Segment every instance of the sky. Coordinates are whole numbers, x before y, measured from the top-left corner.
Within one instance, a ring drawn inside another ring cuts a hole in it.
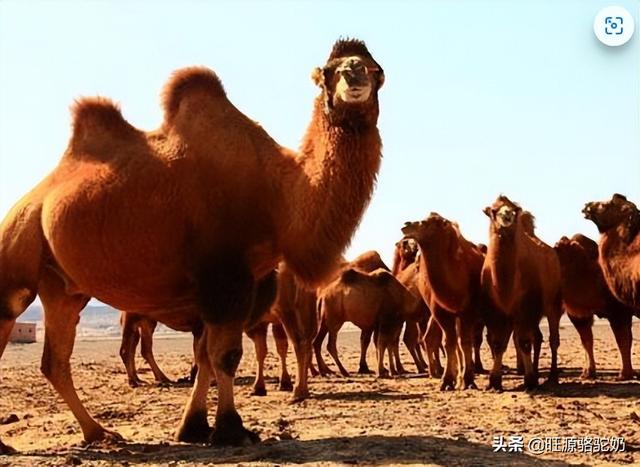
[[[607,1],[491,1],[477,0],[407,1],[291,2],[278,0],[221,2],[12,1],[0,1],[0,216],[4,217],[12,205],[56,165],[70,137],[69,105],[79,96],[103,95],[120,102],[125,118],[140,129],[152,130],[162,122],[158,93],[172,71],[183,66],[204,65],[214,69],[221,78],[232,102],[247,115],[261,124],[280,144],[297,149],[310,118],[313,99],[318,91],[309,78],[313,68],[324,63],[334,41],[342,36],[363,39],[385,71],[386,81],[380,92],[379,126],[384,146],[382,164],[374,196],[346,256],[350,258],[366,250],[377,249],[389,263],[404,220],[420,220],[433,211],[458,222],[465,237],[476,242],[488,242],[488,220],[481,210],[502,192],[536,215],[538,236],[552,245],[562,236],[582,232],[596,239],[596,228],[580,215],[584,202],[608,198],[617,191],[640,203],[640,2],[616,1],[630,11],[636,20],[636,33],[628,44],[613,49],[598,42],[593,32],[593,18]]]

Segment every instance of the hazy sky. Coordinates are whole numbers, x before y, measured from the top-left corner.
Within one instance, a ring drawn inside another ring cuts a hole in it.
[[[297,148],[310,116],[312,101],[317,92],[309,77],[313,67],[324,63],[334,41],[340,36],[362,38],[386,72],[386,82],[380,94],[381,110],[379,125],[384,145],[384,158],[375,195],[348,253],[350,257],[367,249],[378,249],[388,261],[403,221],[421,219],[432,210],[460,223],[463,232],[470,240],[487,242],[488,221],[481,209],[503,192],[536,214],[539,235],[549,243],[578,231],[596,237],[594,226],[579,213],[585,201],[607,198],[616,191],[640,202],[640,30],[638,1],[617,1],[636,17],[636,36],[622,48],[609,48],[597,42],[592,29],[594,15],[609,1],[506,1],[326,2],[244,1],[228,2],[48,2],[0,1],[0,215],[56,165],[70,134],[68,106],[78,96],[100,94],[120,102],[126,119],[141,129],[154,129],[162,119],[157,94],[173,69],[198,63],[213,68],[221,77],[231,100],[282,144]]]

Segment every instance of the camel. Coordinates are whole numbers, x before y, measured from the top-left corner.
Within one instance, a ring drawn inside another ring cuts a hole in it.
[[[485,305],[487,332],[493,358],[493,366],[490,372],[489,389],[502,390],[502,359],[510,336],[513,329],[516,350],[524,370],[524,388],[531,389],[538,385],[538,361],[542,336],[538,327],[543,315],[548,318],[552,359],[548,382],[558,382],[557,352],[559,341],[559,323],[562,312],[561,293],[561,276],[559,260],[554,250],[535,236],[532,215],[501,194],[492,205],[485,208],[484,213],[490,218],[489,245],[482,270],[481,281],[487,300]],[[531,355],[532,347],[534,351],[533,361]]]
[[[413,359],[419,374],[428,370],[431,377],[440,378],[443,370],[439,357],[439,351],[442,339],[442,331],[435,323],[431,324],[431,313],[421,296],[418,285],[419,271],[418,253],[419,249],[415,240],[408,238],[396,242],[392,272],[408,290],[420,299],[419,309],[416,314],[415,320],[409,319],[406,323],[403,340]],[[429,365],[424,360],[421,349],[421,344],[424,345]]]
[[[342,375],[348,377],[349,373],[342,364],[337,353],[337,335],[344,322],[350,321],[364,332],[376,334],[377,370],[378,377],[385,377],[390,374],[384,366],[384,355],[388,350],[391,373],[397,374],[394,361],[391,357],[391,348],[398,337],[406,315],[414,312],[418,304],[416,298],[386,269],[378,269],[370,273],[354,268],[350,268],[341,272],[339,277],[320,292],[318,298],[318,313],[320,317],[320,326],[313,344],[320,374],[325,375],[331,373],[321,354],[321,348],[325,335],[329,335],[327,348]],[[362,359],[360,364],[362,369]]]
[[[371,197],[381,160],[381,140],[377,126],[379,112],[378,93],[385,80],[383,71],[361,40],[337,40],[324,67],[313,70],[312,79],[321,91],[314,102],[311,120],[298,152],[280,146],[256,123],[231,104],[217,75],[204,66],[177,70],[163,90],[164,121],[158,130],[143,133],[125,120],[117,106],[106,98],[83,98],[72,106],[72,138],[57,167],[12,208],[0,225],[0,346],[3,352],[14,322],[39,293],[45,309],[45,337],[42,372],[70,408],[87,442],[118,438],[89,415],[74,389],[69,360],[79,314],[91,297],[122,310],[134,312],[161,322],[199,317],[205,324],[196,354],[198,373],[175,437],[180,441],[240,445],[260,441],[257,435],[245,429],[234,403],[233,379],[242,355],[242,333],[246,323],[257,322],[254,310],[258,287],[283,259],[302,282],[319,285],[331,273],[350,240]],[[217,410],[213,429],[207,421],[207,395],[213,374],[217,381]]]
[[[618,380],[631,380],[634,374],[631,361],[632,329],[632,316],[635,310],[626,306],[614,297],[606,284],[602,270],[598,262],[598,246],[596,242],[581,234],[576,234],[570,239],[564,236],[554,246],[560,262],[562,277],[562,286],[563,304],[569,318],[578,332],[585,352],[585,364],[581,377],[587,379],[596,378],[596,364],[593,351],[593,339],[592,328],[594,315],[608,320],[617,343],[621,358],[622,366],[618,376]]]
[[[424,220],[416,222],[406,222],[402,230],[405,237],[415,239],[420,249],[419,278],[419,286],[422,297],[428,305],[433,317],[444,333],[445,341],[446,367],[441,380],[440,390],[454,390],[459,376],[462,389],[477,388],[474,379],[473,348],[475,332],[479,318],[481,302],[480,284],[479,279],[483,261],[483,255],[477,247],[463,237],[458,225],[433,212]],[[462,360],[458,366],[458,350],[460,350]]]
[[[640,310],[640,212],[635,204],[622,195],[614,194],[611,200],[607,201],[586,203],[583,212],[585,218],[594,222],[600,234],[599,247],[599,261],[606,281],[610,290],[619,301],[636,310]]]

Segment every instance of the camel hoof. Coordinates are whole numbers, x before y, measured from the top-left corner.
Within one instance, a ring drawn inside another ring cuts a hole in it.
[[[596,379],[596,371],[593,369],[584,369],[581,374],[579,378],[586,380],[592,380]]]
[[[374,372],[367,367],[360,367],[358,370],[358,374],[365,375],[370,375],[374,373]]]
[[[550,372],[545,383],[554,385],[559,383],[559,373],[557,372]],[[537,376],[536,378],[536,383],[537,381]]]
[[[634,375],[633,371],[627,371],[629,372],[621,371],[618,376],[614,377],[616,381],[629,381],[634,379]]]
[[[191,418],[185,421],[176,434],[176,441],[193,444],[206,444],[209,440],[212,430],[207,421],[206,413],[203,412],[192,416]]]
[[[0,442],[0,455],[9,455],[16,454],[17,450],[10,446],[5,444],[1,441]]]
[[[529,377],[525,376],[524,383],[524,390],[527,391],[534,390],[538,388],[538,380],[537,376]]]
[[[296,404],[301,402],[307,399],[310,395],[308,389],[302,390],[296,389],[290,401],[291,404]]]
[[[294,390],[293,384],[290,378],[288,379],[282,379],[280,382],[279,386],[279,390],[282,391],[290,392]]]
[[[454,391],[456,386],[455,379],[451,378],[444,378],[441,383],[440,387],[440,391]]]
[[[261,396],[266,396],[267,394],[266,388],[263,386],[255,386],[252,391],[251,395],[258,396],[263,397]]]
[[[217,416],[216,425],[209,438],[209,444],[213,446],[246,446],[259,443],[260,439],[258,435],[244,428],[240,417],[237,411]]]
[[[490,374],[489,381],[487,388],[489,391],[493,390],[497,392],[503,392],[502,379],[501,375],[496,375]]]
[[[345,370],[340,372],[342,376],[346,378],[350,377],[350,376],[349,372]]]
[[[141,383],[142,385],[142,381],[138,379],[139,380],[130,380],[129,379],[128,384],[131,388],[135,388],[140,387]]]
[[[464,391],[465,390],[470,389],[475,389],[477,390],[478,388],[475,382],[473,381],[469,381],[471,382],[465,382],[463,386]]]

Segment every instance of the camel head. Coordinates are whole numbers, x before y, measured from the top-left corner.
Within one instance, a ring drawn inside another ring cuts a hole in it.
[[[378,108],[378,99],[377,94],[384,82],[384,73],[381,67],[373,58],[362,41],[350,39],[336,41],[325,66],[321,68],[315,68],[312,74],[312,79],[321,89],[325,112],[329,117],[329,121],[335,124],[340,124],[360,119],[373,118],[373,123],[377,122]]]
[[[484,208],[483,212],[490,218],[492,229],[495,229],[499,232],[503,232],[515,227],[518,221],[518,217],[524,212],[518,204],[513,202],[507,197],[501,194],[492,205]]]
[[[413,222],[405,222],[404,226],[401,230],[407,239],[415,239],[418,244],[428,244],[441,241],[445,237],[454,236],[458,236],[458,228],[456,223],[450,221],[436,213],[433,212],[424,220]]]
[[[591,202],[587,203],[582,211],[585,218],[594,222],[600,233],[606,232],[623,224],[631,224],[632,226],[640,222],[640,214],[636,205],[624,196],[619,194],[613,194],[611,201]]]
[[[418,246],[416,242],[413,238],[404,238],[396,243],[396,247],[404,260],[413,261],[418,253]]]

